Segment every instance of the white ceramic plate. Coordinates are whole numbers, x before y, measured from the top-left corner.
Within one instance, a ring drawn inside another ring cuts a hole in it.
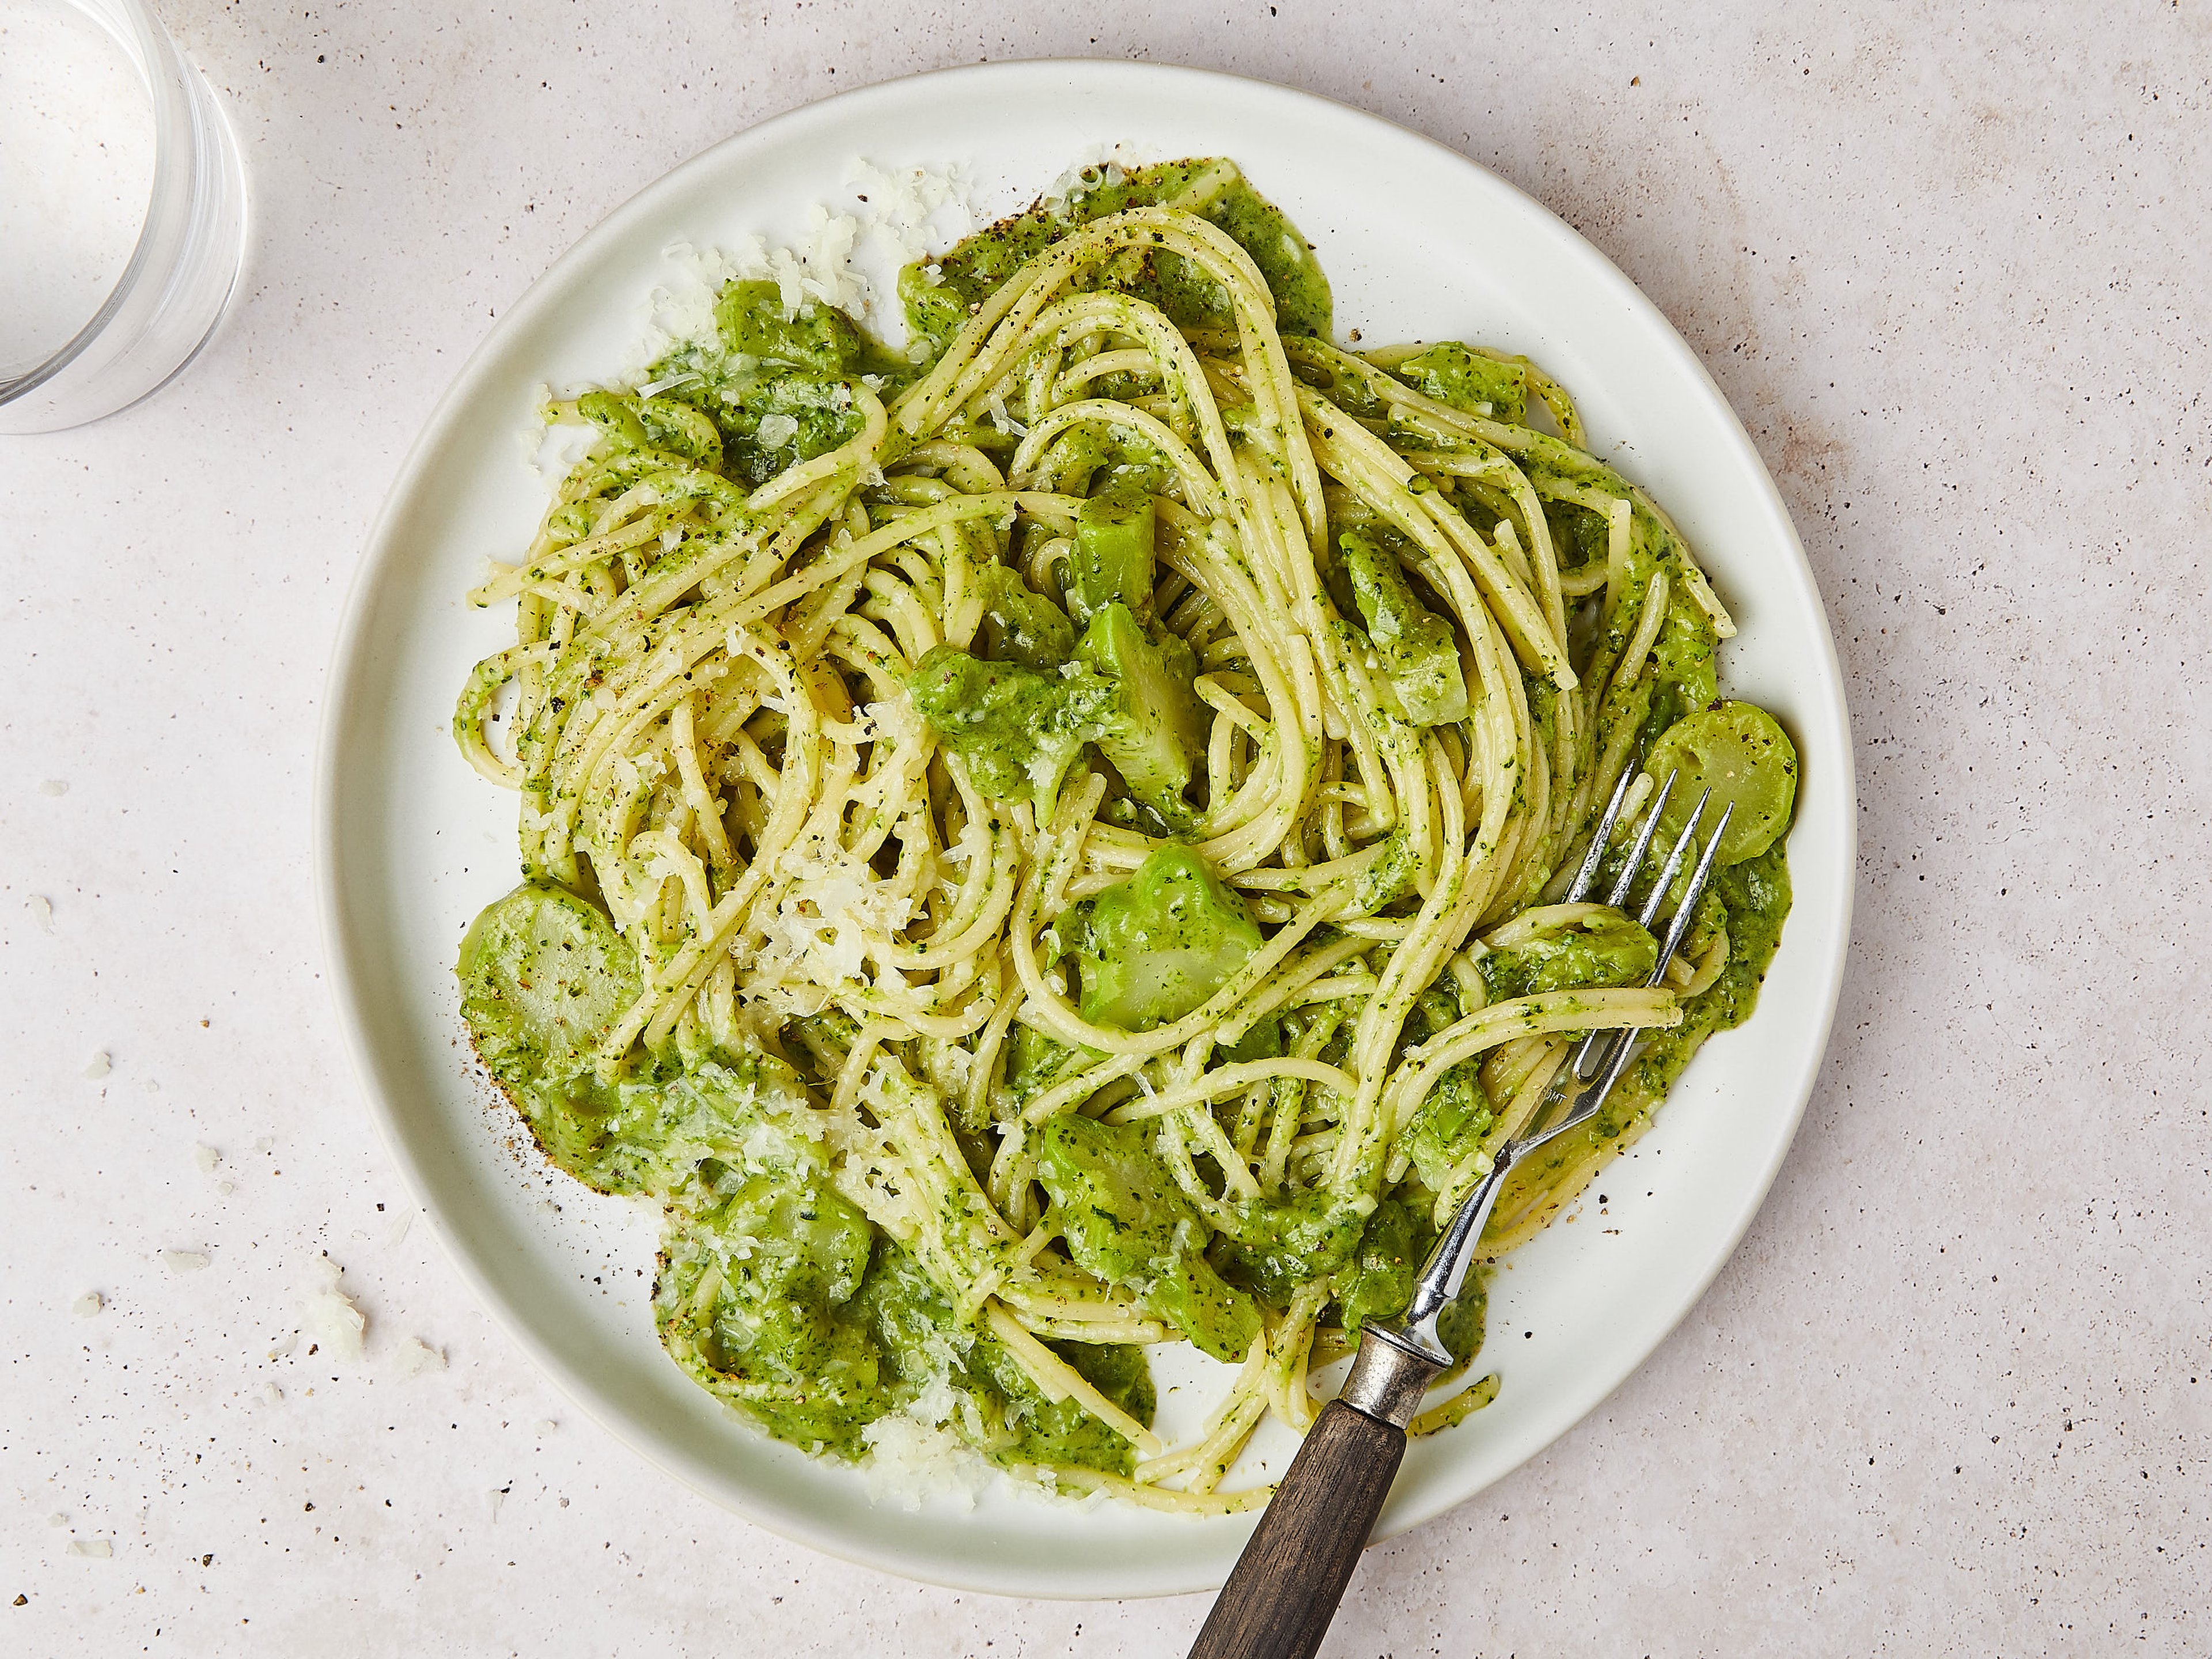
[[[1372,117],[1282,88],[1192,70],[1116,63],[1033,63],[958,70],[851,93],[765,123],[674,170],[586,236],[501,320],[444,398],[394,484],[356,582],[334,672],[319,778],[319,871],[332,980],[352,1054],[387,1145],[466,1278],[524,1347],[592,1414],[661,1468],[764,1526],[823,1550],[926,1581],[1013,1594],[1106,1597],[1181,1592],[1218,1584],[1243,1545],[1251,1517],[1198,1520],[987,1492],[974,1510],[873,1502],[852,1469],[810,1459],[737,1423],[664,1358],[651,1328],[652,1222],[552,1172],[467,1066],[450,965],[467,921],[517,879],[513,798],[479,781],[447,737],[451,702],[470,664],[512,639],[507,614],[471,611],[460,600],[487,556],[517,556],[539,519],[546,489],[518,445],[539,386],[604,379],[633,360],[642,296],[664,277],[666,246],[795,237],[809,204],[835,197],[848,161],[969,167],[985,207],[1010,210],[1102,143],[1129,143],[1140,160],[1226,154],[1312,238],[1335,290],[1338,325],[1374,340],[1461,337],[1532,355],[1573,390],[1598,449],[1656,495],[1699,550],[1743,631],[1723,653],[1724,685],[1778,712],[1801,747],[1803,784],[1789,846],[1796,901],[1755,1018],[1699,1055],[1629,1165],[1605,1176],[1611,1215],[1553,1227],[1497,1277],[1485,1366],[1503,1375],[1497,1402],[1455,1431],[1413,1444],[1380,1528],[1395,1534],[1458,1504],[1562,1436],[1649,1355],[1706,1288],[1755,1214],[1790,1141],[1823,1051],[1845,953],[1854,863],[1854,781],[1843,692],[1820,599],[1785,509],[1736,418],[1674,329],[1604,258],[1543,208],[1463,157]],[[1288,1446],[1272,1442],[1255,1456],[1279,1470]],[[1188,1388],[1167,1402],[1182,1417],[1197,1402]]]

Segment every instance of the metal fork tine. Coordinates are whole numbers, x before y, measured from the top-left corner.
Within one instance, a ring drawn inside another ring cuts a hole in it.
[[[1636,873],[1649,849],[1677,775],[1671,771],[1661,786],[1607,902],[1615,908],[1621,908],[1628,897]]]
[[[1593,885],[1621,808],[1634,778],[1640,773],[1640,767],[1626,764],[1600,822],[1594,830],[1587,854],[1564,899],[1565,902],[1578,902],[1583,900]]]
[[[1436,1325],[1440,1315],[1458,1295],[1502,1185],[1512,1170],[1546,1143],[1587,1121],[1599,1110],[1626,1070],[1635,1050],[1632,1032],[1621,1031],[1596,1079],[1577,1096],[1564,1115],[1553,1116],[1559,1097],[1550,1093],[1539,1107],[1536,1123],[1499,1149],[1491,1170],[1462,1199],[1450,1224],[1438,1240],[1418,1277],[1404,1322],[1395,1328],[1370,1324],[1368,1333],[1441,1364],[1445,1350]],[[1718,846],[1733,812],[1726,808],[1703,848],[1648,984],[1656,984],[1680,943],[1711,874]],[[1679,854],[1689,838],[1686,833],[1658,890],[1662,895],[1679,866]],[[1701,799],[1692,828],[1709,801]],[[1647,902],[1647,916],[1656,914]]]
[[[1658,828],[1659,821],[1678,775],[1671,771],[1661,786],[1607,900],[1615,908],[1622,908],[1631,896],[1633,884]],[[1568,1066],[1577,1080],[1586,1082],[1594,1075],[1603,1032],[1593,1031],[1586,1034],[1573,1051]],[[1639,920],[1648,928],[1653,910],[1677,870],[1685,842],[1679,839],[1667,869],[1645,907],[1647,914]],[[1694,834],[1697,817],[1694,813],[1684,837]]]
[[[1733,803],[1725,807],[1711,836],[1703,849],[1681,906],[1676,910],[1663,943],[1656,974],[1662,975],[1686,933],[1711,874],[1718,846],[1732,816]]]
[[[1577,1082],[1587,1083],[1603,1068],[1600,1054],[1601,1046],[1616,1041],[1620,1034],[1613,1030],[1594,1030],[1586,1033],[1571,1057],[1568,1067]]]
[[[1711,801],[1710,787],[1700,797],[1657,876],[1638,916],[1639,925],[1650,930],[1698,833],[1704,812]],[[1572,1055],[1573,1074],[1579,1082],[1587,1082],[1604,1069],[1616,1050],[1628,1040],[1626,1032],[1601,1033],[1594,1031],[1587,1035]],[[1660,951],[1647,985],[1657,985],[1673,957],[1672,945]],[[1676,921],[1682,921],[1678,910]]]
[[[1702,795],[1673,847],[1638,917],[1639,924],[1649,930],[1668,890],[1672,885],[1698,834],[1702,816],[1711,798],[1710,787]]]
[[[1672,920],[1649,983],[1656,984],[1662,977],[1688,927],[1709,879],[1719,845],[1733,811],[1732,802],[1723,811],[1710,838],[1705,842],[1681,903]],[[1625,1071],[1634,1046],[1632,1031],[1615,1032],[1614,1041],[1595,1079],[1558,1127],[1562,1130],[1595,1114]]]

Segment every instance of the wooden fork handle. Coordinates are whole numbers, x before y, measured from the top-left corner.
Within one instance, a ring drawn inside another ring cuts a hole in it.
[[[1406,1427],[1437,1366],[1371,1334],[1364,1338],[1359,1361],[1346,1390],[1360,1406],[1339,1399],[1322,1407],[1189,1651],[1189,1659],[1310,1659],[1322,1644],[1406,1452]]]

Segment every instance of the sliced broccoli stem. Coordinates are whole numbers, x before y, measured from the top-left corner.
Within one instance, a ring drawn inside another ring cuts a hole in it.
[[[1170,633],[1157,644],[1146,634],[1131,608],[1116,599],[1094,612],[1075,652],[1076,661],[1094,671],[1099,681],[1091,735],[1125,781],[1132,795],[1174,828],[1188,827],[1194,816],[1184,798],[1206,738],[1203,708],[1193,689],[1197,667],[1188,643]]]
[[[1359,530],[1346,530],[1339,539],[1343,565],[1368,633],[1384,672],[1386,690],[1402,718],[1418,727],[1447,724],[1464,719],[1468,713],[1468,696],[1456,637],[1449,623],[1425,608],[1413,592],[1394,551],[1378,538]]]
[[[1078,621],[1085,623],[1115,602],[1127,606],[1140,624],[1149,627],[1154,619],[1155,510],[1153,495],[1137,481],[1121,477],[1086,499],[1079,511],[1066,585],[1067,601]]]

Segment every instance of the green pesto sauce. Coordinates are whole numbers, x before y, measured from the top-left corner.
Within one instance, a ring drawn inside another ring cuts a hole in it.
[[[866,1455],[868,1427],[891,1413],[926,1411],[1003,1466],[1073,1465],[1127,1475],[1134,1448],[1073,1401],[1048,1401],[989,1328],[957,1316],[947,1288],[835,1189],[809,1082],[783,1060],[691,1039],[602,1076],[599,1052],[640,992],[639,964],[576,868],[544,869],[525,838],[526,884],[485,910],[460,949],[462,1010],[478,1054],[554,1163],[594,1189],[656,1200],[665,1218],[653,1313],[664,1345],[689,1376],[786,1442],[848,1459]],[[1000,283],[1073,228],[1127,208],[1166,204],[1201,214],[1251,254],[1287,334],[1331,335],[1331,291],[1309,244],[1227,160],[1194,159],[1124,173],[1104,170],[900,276],[916,350],[893,354],[841,313],[811,304],[787,316],[772,284],[732,283],[717,299],[715,335],[674,347],[635,389],[586,392],[574,405],[603,434],[579,502],[548,520],[556,550],[591,533],[591,501],[641,483],[735,529],[751,488],[856,434],[861,388],[887,402],[918,374]],[[1064,572],[1039,593],[1009,564],[988,568],[974,650],[933,649],[908,680],[916,707],[988,793],[1030,796],[1042,817],[1079,757],[1109,770],[1109,819],[1170,838],[1196,823],[1187,793],[1210,725],[1193,691],[1196,659],[1154,611],[1153,497],[1168,486],[1158,454],[1088,431],[1050,453],[1042,485],[1087,498]],[[1440,1078],[1399,1141],[1411,1171],[1397,1188],[1357,1197],[1299,1190],[1199,1211],[1158,1139],[1158,1127],[1069,1113],[1042,1127],[1031,1145],[1070,1257],[1217,1359],[1236,1363],[1302,1286],[1331,1282],[1330,1321],[1349,1331],[1402,1312],[1430,1246],[1432,1201],[1498,1124],[1475,1058]],[[1148,1030],[1200,1008],[1266,942],[1246,902],[1192,849],[1167,838],[1128,878],[1051,920],[1045,955],[1073,966],[1085,1017],[1127,1031]],[[1647,744],[1689,717],[1717,720],[1716,638],[1689,592],[1671,530],[1639,503],[1633,514],[1625,580],[1575,614],[1570,654],[1585,684],[1620,684],[1599,713],[1595,741],[1627,726]],[[1599,1119],[1548,1152],[1552,1170],[1635,1133],[1705,1039],[1749,1018],[1790,902],[1780,841],[1717,873],[1687,945],[1692,953],[1725,927],[1730,959],[1678,1029],[1653,1036]],[[1407,569],[1394,532],[1357,513],[1332,523],[1326,569],[1343,635],[1379,670],[1393,713],[1414,726],[1455,724],[1470,701],[1454,631]],[[1610,914],[1489,954],[1421,994],[1400,1037],[1400,1055],[1490,1000],[1641,981],[1656,956],[1650,933]],[[1525,363],[1448,341],[1389,371],[1442,403],[1517,423],[1532,387]],[[1190,330],[1231,326],[1225,295],[1176,257],[1148,247],[1113,257],[1091,280],[1147,299]],[[989,1111],[1016,1110],[1104,1058],[1015,1025]],[[1328,1010],[1299,1008],[1260,1021],[1214,1063],[1299,1051],[1350,1065],[1352,1024],[1316,1030]],[[1049,1346],[1139,1422],[1151,1423],[1156,1399],[1142,1348],[1054,1342]],[[1402,915],[1417,900],[1413,844],[1402,830],[1358,884],[1352,913]],[[1547,494],[1545,512],[1564,568],[1609,556],[1606,519]],[[836,1075],[858,1032],[833,1008],[781,1034],[817,1078]],[[1598,462],[1533,433],[1524,465],[1538,483],[1624,485]],[[1615,678],[1653,576],[1667,572],[1670,595],[1647,672]],[[1444,1320],[1446,1344],[1463,1359],[1480,1346],[1486,1296],[1479,1273]],[[955,1135],[973,1173],[989,1168],[991,1123],[954,1116]],[[1540,745],[1559,730],[1550,685],[1523,677]],[[644,550],[631,580],[680,580],[684,559]],[[595,662],[554,682],[552,698],[587,694]],[[1355,416],[1379,414],[1372,389],[1333,387]],[[1280,1081],[1292,1124],[1309,1085]],[[1697,755],[1710,770],[1729,758],[1711,741]]]

